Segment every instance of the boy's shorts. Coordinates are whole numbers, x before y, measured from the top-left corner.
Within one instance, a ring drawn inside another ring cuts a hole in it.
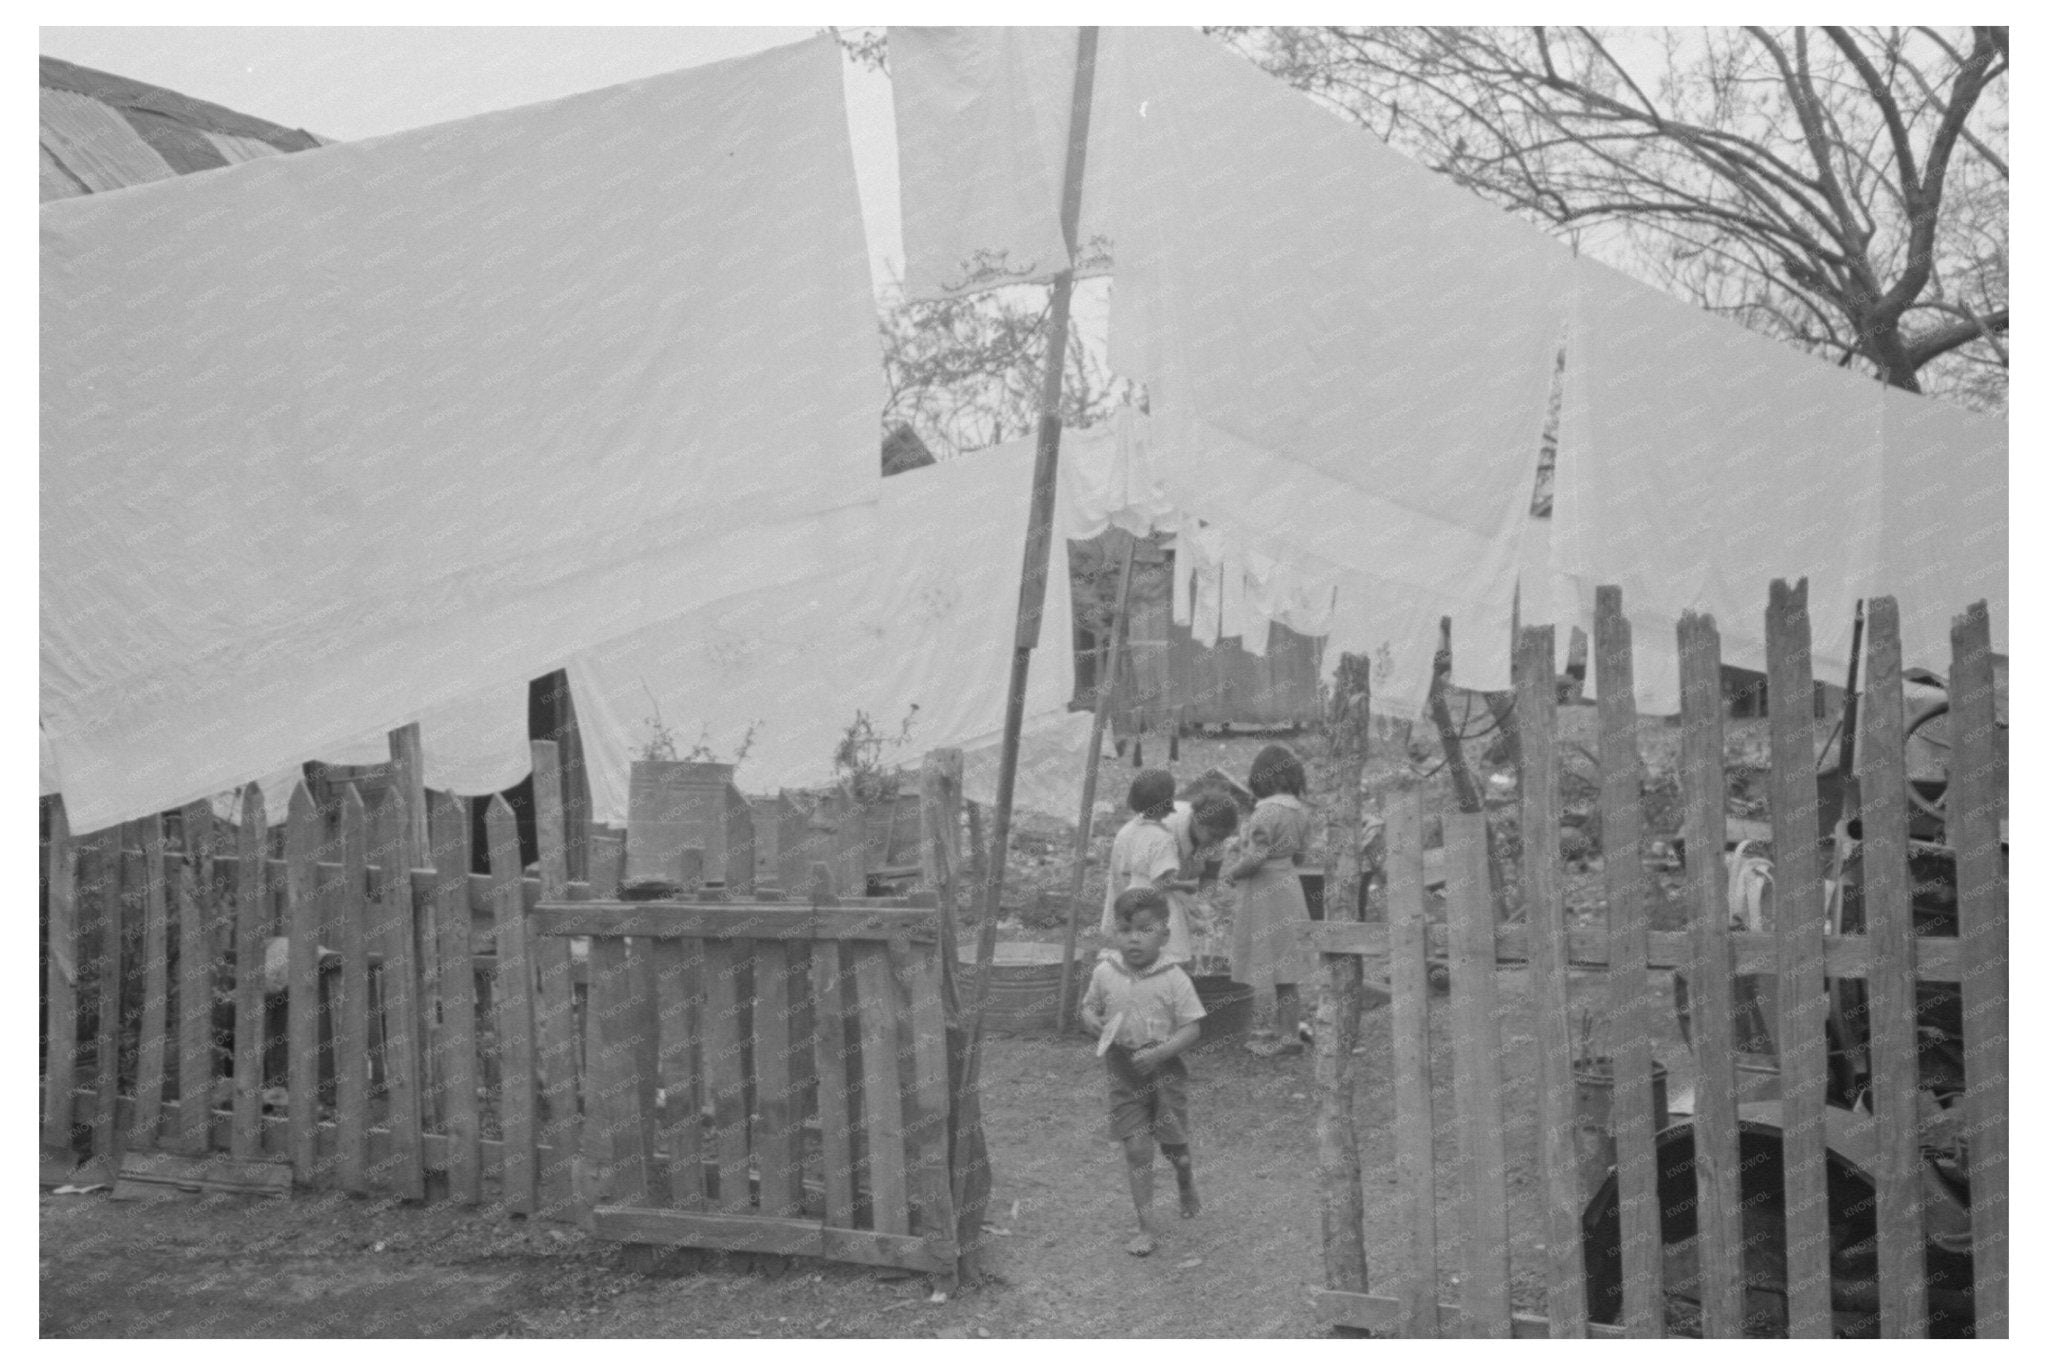
[[[1110,1109],[1109,1138],[1119,1143],[1136,1134],[1149,1132],[1158,1143],[1183,1146],[1189,1142],[1186,1089],[1187,1069],[1182,1059],[1174,1057],[1148,1075],[1142,1073],[1131,1063],[1129,1050],[1117,1045],[1107,1055]]]

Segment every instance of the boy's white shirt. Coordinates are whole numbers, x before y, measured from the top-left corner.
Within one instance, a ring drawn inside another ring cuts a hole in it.
[[[1115,1041],[1131,1049],[1152,1042],[1164,1042],[1173,1030],[1170,1020],[1166,1033],[1159,1032],[1153,1019],[1133,1016],[1141,1014],[1126,1007],[1120,1010],[1108,1008],[1109,1002],[1105,999],[1102,1012],[1105,1020],[1121,1012],[1122,1018]],[[1183,964],[1168,958],[1163,950],[1150,966],[1142,971],[1134,971],[1124,962],[1121,949],[1104,948],[1098,951],[1098,965],[1107,964],[1113,968],[1115,974],[1134,984],[1160,975]],[[1193,1003],[1193,1011],[1183,1023],[1196,1021],[1207,1015],[1189,979],[1188,994]],[[1094,994],[1091,983],[1090,998]]]

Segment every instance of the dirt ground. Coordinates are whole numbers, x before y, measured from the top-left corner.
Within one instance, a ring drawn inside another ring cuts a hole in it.
[[[1101,1065],[1081,1038],[995,1037],[988,1043],[984,1108],[994,1173],[989,1262],[996,1282],[937,1303],[925,1276],[775,1258],[712,1257],[683,1272],[651,1277],[629,1269],[627,1252],[559,1224],[517,1222],[496,1211],[306,1194],[283,1202],[183,1196],[152,1204],[111,1203],[104,1192],[40,1197],[40,1323],[43,1336],[1057,1337],[1325,1335],[1310,1306],[1322,1278],[1311,1060],[1255,1058],[1234,1044],[1205,1050],[1192,1061],[1196,1163],[1206,1208],[1196,1221],[1172,1220],[1159,1253],[1141,1260],[1121,1251],[1130,1218],[1119,1150],[1102,1138]],[[1541,1205],[1533,1140],[1535,1059],[1524,1016],[1525,975],[1501,973],[1515,1307],[1541,1312]],[[1386,1011],[1368,1012],[1356,1061],[1371,1285],[1389,1292],[1406,1276],[1392,1142],[1392,1085]],[[1004,926],[1005,937],[1058,938],[1061,907],[1038,909],[1039,888],[1064,898],[1071,873],[1071,824],[1022,821],[1012,881],[1025,908]],[[1441,1261],[1458,1261],[1456,1152],[1447,1010],[1432,1018]],[[1240,777],[1263,738],[1186,740],[1174,769],[1184,782],[1213,763]],[[1658,802],[1676,732],[1644,722],[1653,839],[1664,825]],[[1104,853],[1131,765],[1105,757],[1095,851]],[[1576,915],[1599,913],[1597,846],[1573,865],[1567,896]],[[1676,1091],[1690,1081],[1690,1060],[1676,1038],[1666,1000],[1656,1047]],[[1600,978],[1580,977],[1572,987],[1601,1040]],[[1307,736],[1314,799],[1327,802],[1331,769]],[[1382,740],[1370,772],[1384,774],[1407,758],[1397,740]],[[1568,708],[1564,735],[1592,747],[1589,712]],[[1441,772],[1426,784],[1432,810],[1451,808]],[[1755,737],[1731,728],[1730,756],[1740,762]],[[1501,815],[1513,800],[1492,784]],[[1674,903],[1655,916],[1676,925]],[[1499,765],[1478,763],[1485,782]]]
[[[776,1258],[712,1258],[693,1271],[661,1278],[634,1273],[625,1251],[558,1224],[514,1222],[498,1212],[310,1194],[279,1202],[184,1195],[153,1204],[111,1203],[104,1192],[40,1198],[40,1327],[44,1336],[613,1337],[1196,1337],[1329,1335],[1315,1320],[1309,1296],[1322,1282],[1311,1061],[1256,1058],[1232,1045],[1196,1056],[1191,1101],[1203,1215],[1189,1222],[1169,1219],[1161,1250],[1142,1261],[1121,1250],[1129,1216],[1119,1150],[1101,1138],[1100,1065],[1081,1039],[995,1037],[988,1044],[986,1115],[994,1175],[989,1262],[998,1282],[935,1304],[927,1277]],[[1534,1146],[1533,1043],[1519,1027],[1526,977],[1502,974],[1515,1306],[1541,1312],[1541,1206]],[[1407,1276],[1394,1165],[1387,1012],[1368,1012],[1357,1062],[1371,1284],[1389,1290]],[[1449,1023],[1437,1010],[1433,1040],[1441,1263],[1454,1267],[1459,1253]],[[1657,1047],[1682,1086],[1690,1070],[1668,1026]],[[1580,978],[1574,992],[1594,1004],[1597,981]]]

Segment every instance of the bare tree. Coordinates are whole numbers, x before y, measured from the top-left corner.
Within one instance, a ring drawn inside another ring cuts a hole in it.
[[[1933,388],[1981,408],[2003,406],[2007,366],[2008,35],[2004,27],[1843,29],[1334,28],[1220,29],[1221,35],[1273,72],[1349,114],[1397,147],[1520,214],[1570,233],[1588,251],[1714,310],[1911,391]]]
[[[1027,435],[1035,428],[1042,391],[1050,292],[1043,286],[1017,285],[961,297],[902,303],[884,309],[881,322],[887,395],[882,418],[885,431],[909,423],[941,459]],[[1103,419],[1123,398],[1128,387],[1111,377],[1099,348],[1090,345],[1077,324],[1070,324],[1060,416],[1067,427],[1087,426]]]

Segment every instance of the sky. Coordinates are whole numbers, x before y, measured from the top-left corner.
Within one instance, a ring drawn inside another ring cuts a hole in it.
[[[331,140],[356,140],[556,98],[751,53],[811,37],[816,27],[41,27],[39,53],[160,86]],[[849,61],[845,66],[849,125],[878,292],[900,274],[902,255],[892,107],[888,79]]]

